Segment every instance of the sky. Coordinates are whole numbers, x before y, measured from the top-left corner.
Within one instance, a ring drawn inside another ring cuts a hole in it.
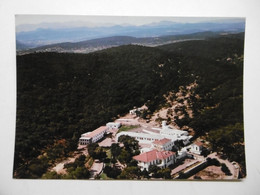
[[[122,25],[138,25],[136,26],[142,25],[160,22],[161,21],[168,21],[184,23],[192,23],[214,21],[218,21],[223,22],[232,20],[233,21],[239,21],[237,22],[244,20],[241,18],[219,18],[213,17],[215,18],[203,17],[149,17],[127,16],[93,16],[57,15],[16,15],[16,32],[24,31],[28,31],[35,30],[38,28],[55,28],[76,27],[80,27],[84,26],[89,27],[103,26]]]

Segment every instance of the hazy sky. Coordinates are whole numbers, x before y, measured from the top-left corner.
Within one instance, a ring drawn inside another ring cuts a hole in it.
[[[16,15],[16,31],[23,31],[34,30],[38,28],[56,28],[69,27],[86,26],[90,27],[108,25],[125,25],[123,24],[140,25],[149,24],[155,22],[165,21],[169,21],[185,23],[194,23],[199,22],[214,21],[218,20],[222,21],[226,20],[239,21],[243,20],[240,18],[225,18],[193,17],[141,17],[133,16],[129,17],[125,16],[85,16],[63,15]]]

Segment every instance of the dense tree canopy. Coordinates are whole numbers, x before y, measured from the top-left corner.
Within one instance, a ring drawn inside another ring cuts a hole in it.
[[[76,149],[78,139],[81,134],[93,130],[118,116],[127,113],[132,107],[146,104],[148,109],[145,115],[145,119],[165,104],[164,95],[170,92],[175,93],[182,87],[194,82],[198,84],[189,98],[190,104],[194,116],[190,118],[186,113],[182,119],[177,117],[175,122],[181,127],[186,126],[193,128],[197,136],[210,132],[216,131],[210,134],[218,140],[221,135],[217,132],[221,129],[225,131],[238,123],[242,132],[243,130],[243,34],[229,35],[203,40],[181,42],[154,48],[132,45],[121,46],[87,54],[49,53],[34,53],[17,57],[17,114],[14,171],[14,176],[18,178],[36,178],[41,176],[54,161],[70,154],[68,153]],[[124,141],[125,148],[119,153],[118,147],[113,148],[112,155],[126,161],[130,161],[126,153],[131,150],[130,156],[138,153],[138,149],[129,142]],[[244,149],[240,138],[235,136],[229,146],[224,146],[223,152],[230,154],[233,150],[240,151],[239,155],[244,156]],[[101,154],[100,159],[106,158],[103,151],[94,147],[93,154]],[[232,152],[235,156],[231,159],[242,159],[236,157],[237,153]],[[122,172],[121,178],[128,173]],[[219,144],[212,139],[212,144]],[[228,137],[232,134],[223,133]],[[180,111],[185,112],[185,107]]]

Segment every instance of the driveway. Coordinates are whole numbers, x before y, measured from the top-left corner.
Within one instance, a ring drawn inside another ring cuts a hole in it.
[[[213,158],[214,158],[218,159],[220,163],[222,163],[226,164],[226,165],[229,169],[232,175],[230,176],[226,176],[225,179],[238,179],[239,172],[239,168],[236,168],[235,165],[233,165],[230,161],[222,159],[214,152],[215,153],[213,153],[209,155],[208,156],[208,157]],[[236,166],[238,166],[237,163]]]
[[[95,161],[89,171],[90,171],[90,179],[94,179],[97,174],[98,176],[101,172],[103,168],[104,164],[105,163],[101,162],[95,160]]]

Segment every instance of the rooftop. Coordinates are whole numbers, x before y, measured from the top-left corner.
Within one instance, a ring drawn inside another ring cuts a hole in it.
[[[166,128],[162,128],[162,132],[166,132],[164,133],[169,132],[173,132],[177,134],[186,134],[189,132],[182,130],[175,129],[168,127]]]
[[[105,126],[102,126],[93,131],[88,134],[83,134],[83,137],[87,137],[90,138],[95,136],[102,132],[107,130],[109,128]]]
[[[166,138],[156,141],[154,141],[153,144],[162,145],[167,144],[165,143],[171,142],[171,140]]]
[[[118,125],[122,123],[119,122],[108,122],[107,125],[112,124],[117,124]]]
[[[128,131],[126,132],[121,132],[117,134],[118,137],[122,135],[127,135],[135,137],[151,138],[152,139],[163,139],[164,137],[159,134],[158,135],[154,134],[140,133]]]
[[[168,151],[164,151],[152,150],[153,151],[146,152],[139,155],[133,157],[135,160],[145,162],[150,162],[154,160],[161,160],[166,159],[171,156],[176,154],[175,153],[175,152]]]

